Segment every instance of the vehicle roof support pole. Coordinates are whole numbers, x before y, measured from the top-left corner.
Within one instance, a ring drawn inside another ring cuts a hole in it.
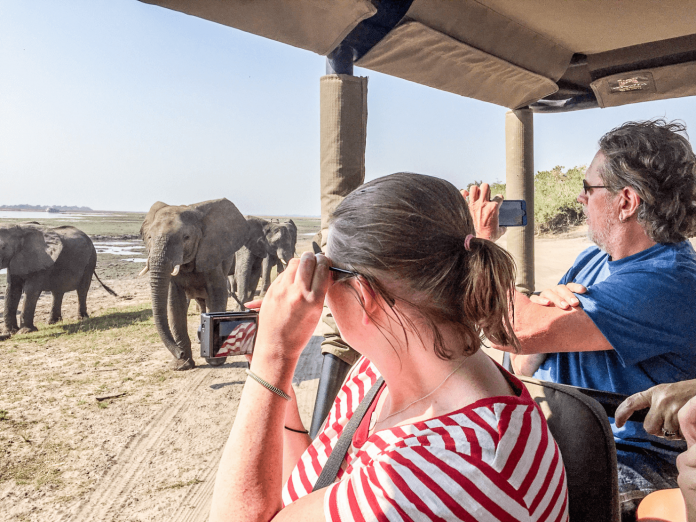
[[[516,286],[519,291],[529,295],[534,292],[535,286],[534,259],[534,148],[533,137],[533,112],[529,109],[518,109],[506,112],[505,120],[506,152],[506,199],[515,200],[522,199],[526,201],[527,215],[527,225],[523,227],[509,227],[507,233],[507,240],[508,250],[514,258],[517,266],[517,273]]]
[[[321,194],[321,237],[318,244],[323,250],[326,244],[329,218],[332,212],[345,197],[364,182],[367,111],[367,78],[353,76],[353,50],[349,47],[340,46],[327,57],[327,75],[320,78],[320,172]],[[312,437],[316,435],[327,416],[335,398],[350,367],[359,357],[341,338],[332,316],[325,307],[317,332],[324,336],[322,344],[323,366],[316,399],[310,433]]]

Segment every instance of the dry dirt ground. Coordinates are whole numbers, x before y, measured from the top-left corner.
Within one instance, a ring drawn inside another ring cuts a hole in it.
[[[39,331],[0,342],[0,521],[178,521],[201,522],[206,520],[217,464],[232,423],[245,379],[243,358],[230,358],[225,366],[213,368],[197,357],[195,370],[179,373],[166,369],[170,356],[158,338],[152,318],[147,277],[133,277],[141,266],[124,265],[117,255],[100,256],[98,270],[120,297],[109,296],[95,281],[88,297],[89,319],[78,323],[76,293],[66,294],[63,306],[64,323],[46,326],[50,305],[50,295],[41,297],[36,315]],[[537,290],[555,284],[580,251],[590,245],[581,229],[560,237],[536,240]],[[309,423],[321,362],[316,336],[302,357],[294,380],[306,427]],[[193,305],[189,313],[190,337],[195,340],[198,318]],[[307,247],[310,237],[306,228],[298,249],[298,253]]]
[[[153,326],[146,281],[116,280],[107,282],[118,294],[130,296],[129,300],[114,298],[98,287],[91,290],[89,301],[90,319],[80,323],[72,318],[55,327],[40,326],[39,332],[9,339],[0,345],[0,511],[0,520],[55,521],[205,520],[218,460],[232,424],[245,377],[246,363],[239,357],[229,359],[223,367],[213,368],[197,357],[197,368],[180,374],[166,369],[171,355],[163,348]],[[49,316],[50,296],[41,298],[37,321],[45,322]],[[76,297],[67,298],[63,305],[69,316],[76,316]],[[316,381],[318,368],[304,368],[304,378]],[[193,338],[199,320],[191,308],[190,334]],[[304,385],[300,376],[296,385],[299,393]],[[306,424],[312,408],[304,408]]]
[[[232,425],[245,377],[246,361],[241,357],[229,358],[224,366],[214,368],[198,357],[196,369],[181,373],[166,369],[171,356],[164,348],[153,326],[148,277],[134,277],[143,265],[124,261],[123,256],[99,254],[97,270],[103,281],[120,295],[113,298],[95,280],[88,296],[89,319],[78,322],[76,293],[65,294],[62,323],[47,326],[51,300],[50,293],[41,296],[35,318],[39,331],[0,342],[0,521],[206,521],[217,464]],[[295,384],[305,425],[309,425],[321,360],[316,337],[312,340],[299,364]],[[199,320],[194,304],[189,311],[189,335],[194,340]],[[307,248],[310,236],[302,230],[298,250]],[[123,242],[124,236],[111,238]],[[194,356],[199,346],[194,343]]]

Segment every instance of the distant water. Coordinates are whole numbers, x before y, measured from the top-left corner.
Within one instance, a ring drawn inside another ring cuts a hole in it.
[[[0,219],[19,219],[27,221],[50,219],[84,219],[85,214],[64,213],[34,212],[12,211],[0,211]]]

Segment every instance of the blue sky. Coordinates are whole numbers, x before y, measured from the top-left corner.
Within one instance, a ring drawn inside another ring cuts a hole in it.
[[[187,204],[226,196],[246,214],[281,215],[319,215],[319,79],[325,69],[325,57],[199,19],[131,0],[0,0],[0,204],[86,205],[95,209],[145,211],[158,199],[170,204]],[[440,176],[461,187],[476,179],[505,180],[504,108],[438,91],[356,67],[355,74],[368,76],[367,179],[403,170]],[[535,117],[535,170],[589,164],[602,133],[628,120],[656,117],[681,118],[696,137],[696,104],[692,98]]]

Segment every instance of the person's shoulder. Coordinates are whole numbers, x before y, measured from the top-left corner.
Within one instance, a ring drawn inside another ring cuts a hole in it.
[[[658,244],[643,251],[618,261],[612,263],[612,275],[633,272],[640,272],[649,273],[657,279],[673,279],[696,282],[696,253],[690,241],[686,240],[678,243]]]
[[[442,469],[454,468],[467,477],[479,470],[495,470],[504,481],[511,480],[513,471],[521,461],[538,452],[554,454],[557,450],[542,413],[525,388],[519,397],[510,396],[489,398],[478,401],[467,407],[433,419],[399,427],[398,432],[390,432],[380,440],[381,451],[376,460],[401,463],[405,467],[418,466],[412,460],[414,455],[433,463]],[[554,473],[556,464],[546,463],[544,469],[537,468],[522,472],[525,476],[531,473]],[[522,440],[526,440],[523,451],[515,451]]]

